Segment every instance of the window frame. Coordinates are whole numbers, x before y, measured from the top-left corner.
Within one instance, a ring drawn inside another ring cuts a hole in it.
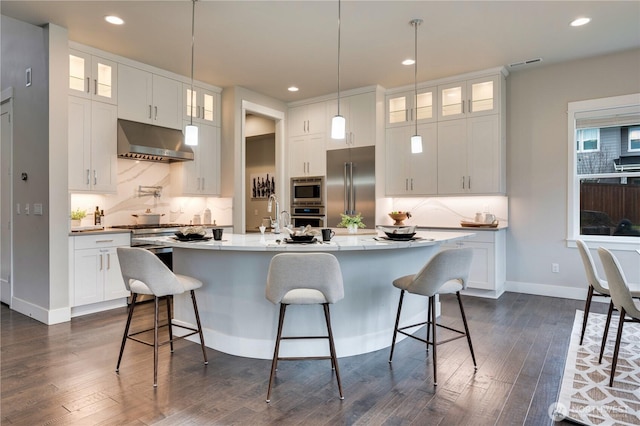
[[[579,145],[577,149],[577,153],[587,153],[600,152],[601,143],[600,142],[600,128],[584,128],[582,129],[576,129],[575,137]],[[585,138],[578,138],[578,135],[583,135],[584,131],[588,131],[587,130],[591,131],[595,130],[597,132],[596,139],[596,149],[585,149],[584,144],[585,142]]]
[[[628,133],[627,148],[628,152],[636,152],[640,153],[640,125],[638,126],[630,126],[628,129]],[[638,142],[638,147],[633,149],[631,145],[632,141],[631,135],[635,132],[639,133],[638,134],[638,139],[633,139]]]
[[[575,247],[575,241],[579,239],[596,244],[609,249],[627,251],[637,250],[640,245],[640,238],[632,236],[614,236],[580,235],[580,180],[594,177],[605,178],[640,177],[640,172],[621,172],[591,175],[587,174],[577,175],[577,159],[576,138],[577,134],[576,123],[576,114],[601,111],[605,116],[607,110],[615,108],[640,106],[640,93],[581,101],[568,103],[568,145],[567,218],[567,229],[566,242],[569,247]]]

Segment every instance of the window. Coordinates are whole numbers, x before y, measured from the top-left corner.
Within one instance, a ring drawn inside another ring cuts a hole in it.
[[[590,129],[577,129],[576,134],[577,152],[592,152],[599,151],[600,149],[599,139],[600,135],[598,128],[594,128]]]
[[[567,239],[571,241],[579,238],[590,241],[597,241],[605,247],[622,250],[636,250],[640,242],[640,93],[637,94],[569,103],[568,127],[569,157],[568,224]]]
[[[630,127],[628,130],[628,151],[635,151],[640,152],[640,125],[635,127]]]

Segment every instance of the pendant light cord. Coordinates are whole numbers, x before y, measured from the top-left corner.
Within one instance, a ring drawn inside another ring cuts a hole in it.
[[[193,119],[194,97],[193,85],[194,77],[194,55],[195,33],[194,29],[195,27],[195,4],[197,0],[192,0],[192,30],[191,63],[191,101],[190,120],[190,124],[193,125]]]
[[[414,102],[415,118],[414,116],[415,130],[415,134],[418,135],[418,125],[417,121],[418,119],[417,115],[418,103],[417,78],[418,57],[417,40],[418,26],[423,21],[420,19],[415,19],[411,21],[414,27],[414,89],[414,95],[415,97]]]
[[[338,0],[338,50],[337,73],[338,93],[337,100],[338,106],[337,115],[340,115],[340,65],[341,43],[341,2],[342,1]]]

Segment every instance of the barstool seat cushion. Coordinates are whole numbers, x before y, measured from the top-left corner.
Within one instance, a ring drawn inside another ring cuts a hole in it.
[[[446,282],[437,290],[437,294],[454,294],[459,291],[463,290],[463,285],[460,281],[456,280],[451,280]],[[413,275],[407,275],[396,279],[393,282],[394,287],[404,290],[409,291],[407,292],[412,293],[410,286],[414,281],[416,275],[412,274]]]
[[[202,287],[202,282],[195,278],[188,276],[177,274],[175,276],[183,287],[185,291],[189,291],[197,289]],[[154,295],[153,291],[143,282],[139,280],[130,280],[130,291],[134,293],[148,295]],[[183,292],[178,293],[171,293],[174,294],[179,294]]]
[[[290,290],[285,294],[280,303],[287,304],[319,304],[328,303],[324,295],[320,290],[302,288]]]

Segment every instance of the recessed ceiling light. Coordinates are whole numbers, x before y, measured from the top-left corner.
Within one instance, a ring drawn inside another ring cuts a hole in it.
[[[411,59],[406,59],[401,63],[404,65],[413,65],[415,64],[415,60]]]
[[[570,25],[574,27],[582,26],[590,22],[591,20],[590,18],[586,17],[580,17],[571,22],[571,24]]]
[[[120,25],[124,24],[124,20],[116,16],[110,15],[111,16],[106,16],[105,19],[107,22],[116,25]]]
[[[295,86],[292,86],[288,88],[288,91],[292,92],[296,92],[300,89],[299,88]]]

